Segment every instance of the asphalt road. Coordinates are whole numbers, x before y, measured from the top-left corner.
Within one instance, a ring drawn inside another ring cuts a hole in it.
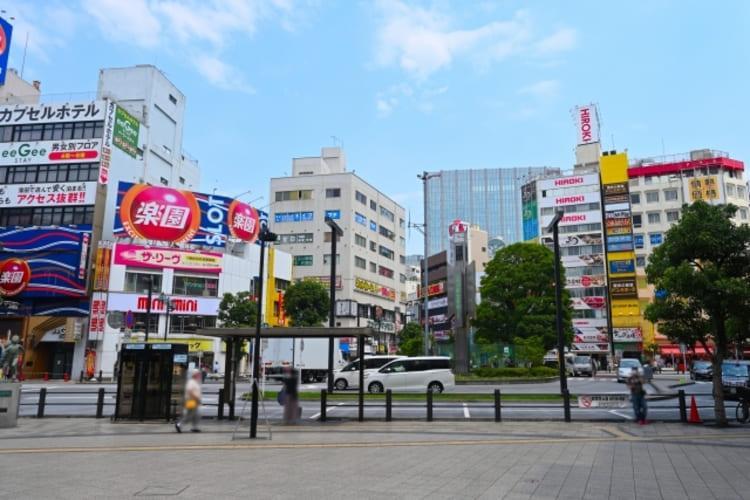
[[[114,410],[115,384],[78,384],[47,382],[24,384],[21,402],[21,416],[36,416],[38,406],[39,390],[43,387],[47,388],[45,416],[95,416],[98,388],[105,388],[104,416],[111,416]],[[470,403],[450,403],[436,402],[433,411],[433,419],[494,419],[494,409],[491,401]],[[523,403],[503,402],[502,419],[524,419],[559,420],[563,418],[562,406],[554,403]],[[597,394],[626,393],[628,388],[609,377],[594,378],[569,378],[569,391],[574,394]],[[632,420],[632,411],[626,401],[621,408],[578,408],[574,399],[571,414],[573,420],[594,420],[623,421]],[[702,419],[713,419],[711,385],[708,381],[682,387],[688,395],[695,395]],[[649,419],[669,421],[679,420],[678,402],[676,398],[651,400],[649,404]],[[559,394],[559,382],[541,384],[509,384],[500,386],[502,394]],[[426,419],[426,409],[423,402],[394,401],[392,415],[394,419]],[[354,403],[333,401],[328,406],[327,415],[330,420],[343,419],[357,419],[358,411]],[[219,384],[207,383],[204,387],[203,416],[216,417]],[[654,385],[647,387],[650,396],[658,398],[660,394],[675,394],[676,390],[668,386],[678,382],[677,377],[657,377]],[[260,412],[261,417],[274,421],[281,419],[283,410],[275,400],[266,400]],[[302,420],[313,421],[320,419],[320,403],[316,401],[302,401]],[[457,385],[453,393],[491,393],[496,386],[485,385]],[[383,404],[366,402],[365,419],[382,419],[386,416]],[[320,391],[325,384],[302,384],[300,391]],[[238,415],[249,416],[249,402],[244,408],[241,402],[235,410]],[[250,383],[238,384],[238,393],[250,392]],[[731,419],[734,415],[734,404],[730,402],[726,407]],[[269,390],[279,390],[279,384],[270,384],[265,387]]]

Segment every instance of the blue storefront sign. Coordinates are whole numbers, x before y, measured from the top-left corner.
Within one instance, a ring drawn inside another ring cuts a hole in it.
[[[307,222],[313,220],[313,212],[288,212],[284,213],[276,213],[274,218],[276,223],[297,222]]]
[[[609,262],[610,268],[610,274],[631,273],[635,273],[635,263],[631,258],[626,260],[613,260]]]

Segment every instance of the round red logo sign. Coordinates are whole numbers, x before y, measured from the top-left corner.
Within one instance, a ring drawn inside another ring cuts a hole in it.
[[[183,243],[192,239],[199,230],[201,214],[198,203],[193,193],[165,187],[142,185],[134,185],[125,193],[120,206],[120,215],[124,228],[131,237],[140,239],[178,243]]]
[[[251,243],[257,239],[260,228],[259,218],[257,210],[251,206],[237,200],[233,200],[229,207],[228,214],[228,225],[232,237]]]
[[[23,260],[13,258],[0,262],[0,296],[13,296],[22,292],[28,284],[31,277],[31,271],[27,262]]]

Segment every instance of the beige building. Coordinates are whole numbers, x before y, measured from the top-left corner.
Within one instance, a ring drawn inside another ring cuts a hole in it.
[[[354,301],[357,305],[343,306],[338,310],[336,322],[339,326],[371,325],[385,333],[381,341],[389,340],[391,352],[395,349],[395,334],[400,328],[407,300],[406,287],[406,266],[405,209],[353,172],[346,169],[346,158],[341,148],[322,148],[321,156],[294,158],[291,177],[271,178],[269,220],[271,230],[279,235],[278,247],[293,255],[293,279],[314,278],[326,284],[330,283],[331,252],[330,229],[324,222],[326,215],[334,219],[344,232],[337,244],[337,268],[336,273],[337,301]]]

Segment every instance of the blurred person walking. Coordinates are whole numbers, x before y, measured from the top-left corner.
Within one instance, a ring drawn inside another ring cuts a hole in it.
[[[641,425],[645,425],[646,423],[647,410],[646,399],[646,392],[644,388],[644,380],[635,366],[633,368],[627,382],[631,393],[631,400],[636,421]]]
[[[181,418],[175,423],[175,427],[178,433],[182,433],[182,428],[184,424],[190,422],[192,432],[200,432],[199,426],[200,414],[199,410],[202,398],[202,390],[200,381],[202,377],[201,370],[195,369],[191,371],[190,377],[186,384],[185,391],[185,402]]]

